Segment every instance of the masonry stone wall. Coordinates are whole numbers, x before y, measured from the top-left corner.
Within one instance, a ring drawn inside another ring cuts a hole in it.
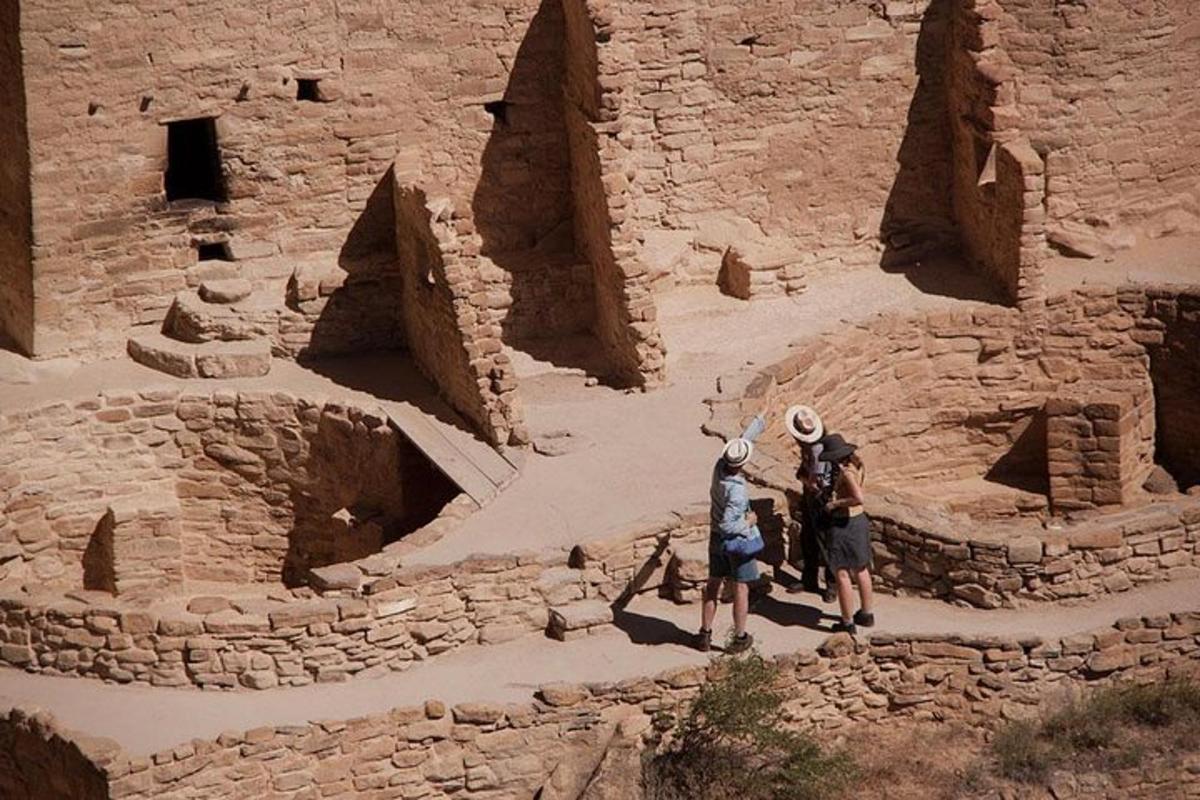
[[[0,89],[0,107],[5,110],[0,116],[0,150],[6,154],[0,166],[0,254],[0,337],[6,336],[27,353],[34,349],[32,254],[29,142],[27,136],[20,31],[20,8],[18,0],[5,0],[0,6],[0,69],[6,77]]]
[[[708,430],[735,436],[747,415],[769,397],[771,421],[752,468],[781,486],[794,480],[794,447],[782,423],[783,410],[795,401],[815,405],[829,429],[839,431],[862,447],[875,491],[929,486],[931,506],[945,503],[951,484],[976,485],[975,497],[991,491],[1011,504],[1046,491],[1045,444],[1038,441],[1038,423],[1046,399],[1071,386],[1127,394],[1136,410],[1138,486],[1153,466],[1154,415],[1146,349],[1130,337],[1136,321],[1113,289],[1092,289],[1050,299],[1035,316],[995,306],[979,306],[974,311],[938,312],[912,317],[885,315],[858,326],[798,343],[787,358],[766,369],[723,380]]]
[[[242,582],[299,582],[309,568],[365,555],[349,536],[337,536],[340,514],[375,523],[389,540],[429,522],[456,491],[380,413],[328,402],[311,402],[284,394],[223,392],[207,395],[158,390],[107,396],[5,415],[0,426],[0,547],[5,557],[0,569],[9,583],[31,581],[50,586],[89,587],[88,571],[109,510],[115,510],[117,531],[110,531],[108,549],[122,571],[123,523],[160,508],[177,523],[184,579]],[[128,550],[135,558],[150,557],[148,541]],[[144,532],[158,534],[153,524]]]
[[[656,742],[652,717],[680,712],[720,667],[715,664],[681,667],[612,684],[546,684],[530,703],[501,704],[465,702],[449,707],[437,700],[352,720],[261,728],[170,748],[147,757],[108,752],[98,759],[112,798],[186,798],[200,792],[215,799],[268,793],[285,799],[350,792],[396,796],[536,797],[579,781],[582,789],[601,761],[625,755],[618,768],[638,771],[640,751]],[[983,725],[1035,714],[1048,698],[1120,680],[1151,681],[1170,675],[1195,675],[1200,657],[1200,616],[1193,612],[1123,618],[1111,626],[1061,638],[998,636],[985,637],[878,634],[859,641],[843,634],[829,638],[816,650],[778,656],[787,718],[799,729],[820,732],[838,731],[857,721],[961,719]],[[24,718],[17,711],[4,722],[7,729]],[[1151,774],[1139,779],[1150,785],[1161,783]],[[1195,782],[1183,769],[1180,780]]]
[[[1153,236],[1200,228],[1200,198],[1196,189],[1200,168],[1200,134],[1193,123],[1200,108],[1200,91],[1188,77],[1200,67],[1200,49],[1193,5],[1185,0],[1168,0],[1151,6],[1132,0],[1098,4],[1047,4],[1031,0],[999,0],[1000,41],[1017,70],[1014,80],[1020,115],[1014,122],[1046,160],[1046,224],[1052,241],[1097,240],[1105,247],[1125,247],[1137,236]]]
[[[1086,395],[1078,398],[1052,398],[1046,402],[1047,448],[1050,500],[1053,509],[1058,512],[1088,508],[1123,506],[1133,501],[1139,489],[1137,463],[1137,422],[1132,403],[1127,396]]]
[[[389,255],[387,171],[398,154],[418,160],[435,195],[445,194],[478,225],[482,249],[496,260],[518,250],[538,257],[520,259],[522,291],[513,290],[514,274],[488,273],[497,295],[522,300],[525,329],[540,323],[538,306],[574,326],[578,321],[538,288],[560,274],[590,291],[590,273],[567,255],[573,255],[569,166],[561,90],[564,37],[560,4],[528,1],[509,8],[446,7],[435,14],[406,5],[377,9],[369,3],[320,3],[297,10],[277,4],[245,9],[228,3],[199,9],[167,7],[152,1],[128,10],[26,2],[21,26],[27,94],[34,99],[28,126],[39,174],[34,194],[39,327],[46,335],[38,353],[117,351],[130,323],[158,323],[176,292],[196,286],[205,276],[237,274],[282,301],[282,285],[300,263],[314,263],[349,276],[343,305],[359,283],[366,292]],[[215,116],[228,202],[166,202],[162,189],[169,121]],[[227,241],[235,262],[198,262],[195,245]],[[57,201],[66,192],[89,198],[76,213]],[[318,81],[314,103],[300,98],[299,80]],[[458,20],[470,16],[481,35],[464,38]],[[484,111],[492,103],[506,104],[503,120]],[[579,313],[591,313],[590,293],[577,298]],[[103,81],[76,81],[85,71],[105,76]]]
[[[1200,577],[1200,501],[1191,498],[1168,504],[1135,507],[1123,512],[1085,518],[1053,530],[1019,519],[997,525],[932,511],[916,500],[890,494],[884,499],[872,498],[867,507],[872,521],[875,578],[883,592],[947,600],[982,608],[1012,607],[1039,601],[1078,602],[1101,595],[1119,593],[1153,582]]]
[[[1167,467],[1184,490],[1200,482],[1200,409],[1195,401],[1200,394],[1200,371],[1197,360],[1200,349],[1200,290],[1178,291],[1170,287],[1147,290],[1144,296],[1131,296],[1129,302],[1134,312],[1148,317],[1138,337],[1145,344],[1150,355],[1150,370],[1155,389],[1158,412],[1158,434],[1156,446],[1160,461]]]
[[[546,631],[553,614],[572,616],[572,608],[604,611],[596,625],[612,623],[611,605],[636,593],[663,590],[674,552],[707,540],[707,511],[697,511],[648,521],[622,536],[579,546],[570,553],[560,549],[519,555],[469,558],[457,563],[433,566],[402,566],[403,547],[391,546],[374,555],[311,573],[312,587],[281,589],[230,588],[224,596],[213,595],[211,585],[128,599],[99,592],[55,589],[47,586],[0,587],[0,662],[32,671],[162,686],[235,689],[256,689],[374,677],[430,659],[467,643],[492,644]]]
[[[952,240],[941,56],[948,3],[923,2],[877,6],[828,2],[774,2],[708,7],[679,3],[632,3],[615,12],[615,37],[634,42],[626,62],[624,120],[640,168],[628,211],[647,234],[643,251],[660,281],[715,283],[724,251],[733,244],[747,254],[756,270],[755,294],[801,290],[806,274],[877,262],[883,247],[900,250]],[[683,255],[659,252],[655,229],[692,232]]]

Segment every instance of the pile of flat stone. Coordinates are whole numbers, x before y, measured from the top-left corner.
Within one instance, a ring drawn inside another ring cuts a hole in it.
[[[128,340],[127,352],[136,362],[179,378],[214,378],[259,377],[269,373],[271,362],[271,346],[267,321],[260,321],[237,307],[252,295],[253,287],[249,281],[239,278],[221,278],[202,282],[197,293],[182,293],[176,297],[161,331],[138,332]]]

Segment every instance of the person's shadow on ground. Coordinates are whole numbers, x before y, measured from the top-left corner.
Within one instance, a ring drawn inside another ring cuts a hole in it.
[[[793,600],[780,600],[769,594],[764,594],[751,604],[750,615],[761,617],[781,627],[803,627],[815,630],[828,630],[827,626],[822,625],[822,621],[837,619],[832,615],[828,615],[819,608]]]
[[[693,633],[683,629],[671,621],[636,613],[616,606],[613,610],[613,625],[625,633],[633,644],[648,645],[675,644],[685,646],[691,646],[693,642]]]

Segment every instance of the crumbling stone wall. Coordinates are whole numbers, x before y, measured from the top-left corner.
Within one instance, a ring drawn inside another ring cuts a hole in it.
[[[54,719],[49,716],[16,708],[0,717],[0,795],[8,800],[109,800],[110,796],[106,767],[111,757],[123,754],[114,742],[63,733]]]
[[[507,353],[502,352],[501,331],[490,303],[481,301],[481,278],[479,264],[471,257],[477,243],[467,234],[471,222],[457,213],[448,200],[430,201],[421,187],[413,182],[420,177],[399,161],[395,170],[394,203],[397,255],[401,278],[399,305],[409,349],[422,372],[427,375],[449,402],[495,444],[521,444],[527,438],[515,392],[516,384]]]
[[[34,331],[29,144],[26,127],[26,107],[20,36],[20,5],[18,0],[4,0],[0,5],[0,71],[5,77],[0,86],[0,148],[5,156],[0,162],[0,291],[0,337],[8,336],[25,353],[34,350]]]
[[[226,597],[212,596],[210,588],[128,599],[88,593],[46,591],[44,586],[0,589],[0,662],[40,672],[160,686],[257,689],[374,677],[453,650],[464,643],[495,644],[546,630],[552,617],[574,618],[572,610],[582,607],[594,616],[594,626],[612,623],[611,604],[636,592],[659,591],[667,579],[667,564],[681,547],[701,545],[707,539],[707,509],[648,522],[622,536],[581,546],[569,556],[560,549],[517,556],[474,557],[449,565],[404,567],[397,546],[354,562],[311,571],[309,586],[286,591],[243,588]]]
[[[638,169],[621,132],[626,128],[622,116],[625,106],[618,90],[631,42],[613,39],[622,34],[614,29],[613,7],[584,0],[564,0],[568,62],[563,88],[574,196],[574,231],[578,250],[591,265],[594,287],[595,319],[591,327],[605,351],[607,367],[614,381],[628,385],[657,384],[664,378],[665,348],[658,331],[656,310],[649,286],[649,276],[634,245],[638,229],[629,216],[630,175]]]
[[[309,568],[364,555],[349,538],[334,535],[346,526],[335,517],[343,509],[362,522],[374,521],[388,541],[431,520],[456,491],[380,413],[334,403],[313,403],[281,393],[224,393],[201,395],[161,390],[117,395],[10,414],[0,421],[0,544],[6,563],[0,567],[8,578],[69,587],[84,586],[97,549],[120,561],[122,550],[93,543],[111,505],[126,519],[175,501],[179,527],[183,578],[240,582],[300,582]],[[149,558],[151,545],[147,541],[132,553]],[[102,577],[95,588],[109,588]]]

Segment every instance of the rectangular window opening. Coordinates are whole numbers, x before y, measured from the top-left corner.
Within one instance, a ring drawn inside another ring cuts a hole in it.
[[[233,261],[232,255],[229,246],[227,242],[214,242],[212,243],[200,243],[197,245],[198,261]]]
[[[164,179],[167,201],[195,199],[221,202],[226,199],[224,181],[222,173],[215,118],[207,117],[168,123],[167,167]]]
[[[319,80],[315,79],[297,79],[297,100],[301,101],[316,102],[320,102],[319,85]]]

